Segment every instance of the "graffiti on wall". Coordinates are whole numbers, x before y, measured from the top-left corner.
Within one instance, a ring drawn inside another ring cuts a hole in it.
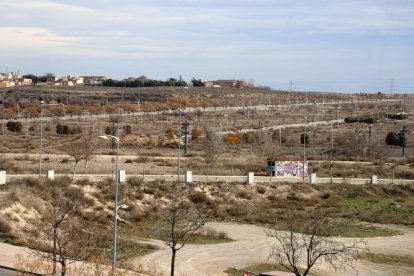
[[[291,177],[300,177],[307,176],[308,174],[308,164],[309,163],[305,162],[305,166],[303,166],[303,162],[299,161],[275,161],[275,167],[274,165],[275,174],[276,176]]]

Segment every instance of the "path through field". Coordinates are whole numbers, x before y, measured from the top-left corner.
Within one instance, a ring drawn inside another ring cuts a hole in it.
[[[226,232],[235,241],[227,243],[207,245],[188,245],[178,252],[176,266],[176,275],[196,276],[199,275],[226,275],[223,271],[230,267],[241,268],[255,264],[268,262],[268,256],[273,240],[268,238],[265,233],[265,228],[252,225],[239,224],[233,223],[219,223],[215,222],[207,225],[217,230]],[[379,237],[366,239],[369,245],[371,252],[378,253],[387,253],[401,255],[410,255],[414,256],[414,229],[405,227],[395,226],[389,226],[404,233],[393,237]],[[358,262],[356,266],[358,270],[359,274],[351,271],[334,271],[327,267],[319,265],[313,271],[319,275],[414,275],[414,267],[403,267],[379,265],[367,262]],[[170,256],[170,249],[166,248],[132,261],[136,264],[142,264],[147,267],[154,268],[165,275],[169,275]],[[344,239],[338,238],[338,240],[346,241],[351,239]]]

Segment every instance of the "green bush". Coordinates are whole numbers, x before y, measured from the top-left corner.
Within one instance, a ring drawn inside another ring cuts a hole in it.
[[[347,117],[343,120],[347,123],[357,123],[355,122],[363,123],[372,124],[376,122],[378,120],[374,117],[369,115],[360,115],[362,116],[351,117]]]
[[[300,143],[303,144],[309,144],[309,135],[304,133],[303,132],[300,136]]]
[[[397,145],[402,147],[403,146],[404,138],[402,132],[394,133],[396,132],[389,132],[386,137],[385,140],[387,145]]]
[[[388,114],[387,115],[386,114],[387,118],[397,120],[403,120],[408,118],[408,115],[406,114],[399,113],[395,114]]]
[[[8,121],[6,127],[7,125],[8,130],[12,131],[13,132],[21,132],[22,128],[22,123],[20,122]]]

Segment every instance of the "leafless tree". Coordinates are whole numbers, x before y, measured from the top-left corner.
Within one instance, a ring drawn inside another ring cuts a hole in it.
[[[86,260],[97,254],[96,247],[102,240],[99,236],[85,230],[85,227],[80,219],[74,215],[86,201],[83,196],[83,192],[80,188],[70,187],[64,187],[53,186],[49,188],[48,194],[49,200],[44,209],[40,212],[40,216],[32,223],[30,244],[35,248],[34,253],[42,259],[50,260],[52,263],[52,274],[55,275],[57,270],[57,264],[61,264],[61,276],[66,275],[68,265],[73,262]]]
[[[330,182],[332,185],[333,181],[333,168],[335,164],[335,163],[334,159],[332,155],[333,155],[333,151],[331,148],[326,154],[326,160],[327,158],[326,165],[329,169]]]
[[[208,173],[211,165],[212,166],[215,164],[222,149],[222,144],[223,144],[221,136],[213,131],[209,129],[205,131],[205,137],[204,142],[202,146],[204,159],[206,163],[208,168]]]
[[[260,158],[264,158],[273,160],[275,159],[278,152],[278,148],[275,144],[273,140],[273,133],[274,132],[270,131],[261,130],[261,131],[256,132],[253,138],[252,145],[251,143],[253,154],[254,152],[256,156]]]
[[[142,176],[144,180],[145,178],[145,168],[147,161],[148,163],[149,157],[146,155],[142,155],[141,158],[142,163],[143,161],[142,170]]]
[[[85,153],[84,144],[78,137],[73,140],[62,146],[63,151],[67,153],[68,155],[74,159],[75,163],[73,170],[73,179],[75,176],[77,167],[79,162],[85,158]]]
[[[260,130],[255,133],[253,137],[253,140],[251,144],[253,153],[258,157],[260,158],[267,157],[269,150],[271,147],[272,142],[272,138],[269,132],[262,130]]]
[[[99,128],[96,122],[92,122],[92,124],[82,128],[82,133],[81,140],[83,144],[84,151],[85,169],[85,174],[86,172],[87,174],[89,161],[92,159],[98,147],[97,138],[99,134]]]
[[[337,241],[331,238],[322,236],[333,232],[336,225],[328,220],[326,212],[315,209],[310,211],[306,212],[305,216],[301,216],[296,212],[291,212],[285,221],[277,224],[268,230],[268,236],[276,239],[276,242],[272,248],[269,258],[275,259],[282,266],[297,276],[306,276],[314,265],[318,262],[325,262],[336,270],[342,268],[347,268],[355,270],[354,263],[357,259],[357,256],[359,252],[368,250],[365,242],[361,240],[354,240],[348,243]],[[299,270],[300,264],[304,265],[304,271],[302,274]]]
[[[170,275],[173,276],[175,271],[175,260],[177,251],[181,249],[192,240],[193,237],[201,231],[206,221],[205,213],[197,209],[188,198],[188,194],[184,188],[185,187],[179,187],[178,184],[174,184],[171,193],[171,198],[165,207],[161,208],[160,213],[161,221],[159,226],[158,224],[158,234],[163,243],[170,248],[172,252],[171,261],[171,270]]]

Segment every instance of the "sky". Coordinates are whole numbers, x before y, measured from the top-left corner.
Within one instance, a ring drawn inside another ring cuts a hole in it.
[[[393,92],[414,93],[414,0],[350,0],[346,1],[332,0],[138,0],[0,0],[0,71],[19,71],[24,74],[32,73],[39,75],[52,73],[58,76],[69,75],[103,75],[118,79],[144,75],[152,79],[182,78],[188,81],[193,78],[206,80],[225,79],[240,79],[262,86],[288,90],[292,82],[292,90],[309,91],[365,92],[391,92],[391,79],[393,79]]]

